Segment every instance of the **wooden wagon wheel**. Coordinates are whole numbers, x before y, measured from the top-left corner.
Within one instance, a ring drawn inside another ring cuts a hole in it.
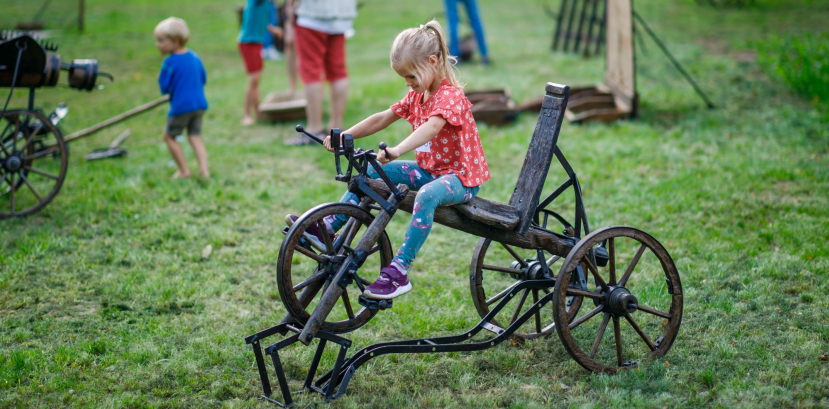
[[[555,328],[570,356],[586,369],[596,372],[610,373],[636,366],[640,362],[659,358],[665,355],[674,341],[680,327],[683,304],[683,295],[679,276],[675,264],[664,247],[649,234],[631,227],[615,226],[594,231],[576,244],[562,265],[554,291],[553,306],[555,317],[565,317],[567,298],[573,295],[585,296],[585,307],[569,325]],[[586,265],[595,287],[585,291],[568,287],[579,263]],[[592,250],[606,239],[609,258],[607,267],[597,267],[592,258]],[[612,337],[605,331],[612,320]]]
[[[296,221],[287,233],[280,250],[277,268],[277,283],[282,302],[290,315],[301,324],[306,323],[336,273],[341,265],[349,248],[356,243],[374,219],[370,212],[348,203],[327,203],[309,210]],[[356,284],[347,286],[343,296],[328,316],[320,330],[337,333],[343,333],[353,331],[368,322],[378,312],[363,308],[359,309],[358,298],[361,292]],[[373,280],[379,270],[390,263],[393,255],[388,235],[383,231],[377,243],[372,249],[362,268]],[[344,216],[348,219],[334,240],[325,241],[322,245],[312,243],[305,231],[312,225],[324,228],[323,218],[339,215]],[[362,284],[367,286],[371,283],[363,279]]]
[[[539,279],[543,271],[543,263],[555,272],[555,263],[562,258],[542,251],[517,248],[485,238],[480,238],[473,255],[470,271],[470,287],[473,303],[479,315],[483,318],[490,312],[490,307],[496,305],[508,292],[512,285],[525,280]],[[523,339],[531,339],[548,336],[553,333],[555,325],[552,308],[549,306],[538,311],[533,318],[526,323],[527,332],[516,332],[514,336]],[[509,322],[499,324],[496,320],[495,325],[508,326],[540,298],[552,291],[551,287],[544,289],[527,289],[520,295],[518,303],[513,307]],[[571,317],[576,314],[582,302],[582,296],[570,296],[567,307]]]
[[[68,165],[68,151],[60,130],[40,113],[24,110],[12,110],[4,113],[0,119],[0,219],[12,217],[29,215],[38,211],[48,204],[59,192],[65,178]]]

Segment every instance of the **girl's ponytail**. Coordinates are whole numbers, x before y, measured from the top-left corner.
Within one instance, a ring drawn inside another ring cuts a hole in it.
[[[464,85],[458,81],[454,71],[454,64],[458,61],[455,57],[450,55],[444,32],[440,24],[434,19],[418,28],[411,28],[403,31],[395,38],[390,55],[391,65],[393,69],[402,68],[410,69],[420,81],[427,66],[427,61],[433,55],[439,60],[437,69],[441,75],[449,81],[452,86],[462,89]]]
[[[424,30],[432,30],[439,44],[440,50],[440,55],[438,56],[440,68],[444,77],[456,88],[462,89],[463,85],[456,78],[454,70],[454,66],[457,62],[457,58],[450,54],[445,35],[439,22],[433,19],[423,26]]]

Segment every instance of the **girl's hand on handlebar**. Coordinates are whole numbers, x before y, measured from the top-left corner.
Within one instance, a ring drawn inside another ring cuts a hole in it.
[[[329,135],[327,136],[326,136],[323,142],[323,146],[330,152],[334,152],[334,150],[331,144],[331,136]]]
[[[387,147],[389,148],[379,150],[376,158],[380,163],[384,165],[400,157],[401,155],[396,147]]]

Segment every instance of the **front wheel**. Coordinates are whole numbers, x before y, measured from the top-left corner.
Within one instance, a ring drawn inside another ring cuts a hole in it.
[[[638,362],[661,358],[667,353],[675,339],[680,326],[683,306],[683,293],[676,266],[665,248],[655,238],[642,231],[631,227],[615,226],[594,231],[576,244],[565,260],[558,275],[553,298],[553,309],[556,322],[562,322],[567,315],[566,303],[570,296],[584,296],[584,307],[569,325],[557,325],[556,330],[570,356],[586,369],[599,373],[612,373],[636,366]],[[575,275],[579,264],[587,266],[587,274],[595,284],[595,288],[579,289],[568,285]],[[609,259],[606,267],[598,267],[593,253],[605,241]],[[607,330],[612,320],[612,331]]]
[[[338,284],[330,282],[342,265],[352,244],[357,243],[374,219],[373,215],[368,211],[349,203],[327,203],[316,207],[308,211],[299,218],[288,231],[280,249],[277,267],[277,284],[282,302],[291,317],[304,326],[329,286]],[[353,331],[368,322],[378,312],[366,308],[356,309],[358,297],[362,294],[358,287],[352,284],[347,287],[340,299],[326,318],[320,330],[337,333],[343,333]],[[373,278],[381,268],[386,266],[392,261],[392,252],[390,240],[384,230],[370,250],[362,270]],[[324,235],[322,241],[310,235],[307,230],[312,226],[325,232],[324,220],[329,220],[334,217],[340,217],[346,220],[339,232],[333,239]],[[361,284],[368,286],[370,282],[362,279]]]

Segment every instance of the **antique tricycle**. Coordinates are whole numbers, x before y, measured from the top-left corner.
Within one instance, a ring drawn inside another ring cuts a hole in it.
[[[437,208],[434,219],[437,223],[481,237],[473,254],[470,272],[471,299],[482,319],[473,329],[458,335],[379,343],[368,346],[345,358],[351,341],[339,335],[360,328],[382,310],[392,307],[392,300],[377,301],[365,298],[361,291],[370,283],[357,273],[363,267],[369,276],[392,260],[392,246],[384,229],[398,209],[411,212],[415,194],[403,185],[393,186],[376,161],[374,151],[355,148],[352,136],[332,131],[338,180],[348,182],[349,190],[362,198],[359,203],[325,203],[306,211],[285,233],[278,260],[277,279],[279,293],[288,314],[280,324],[244,338],[253,348],[265,399],[280,405],[291,405],[292,399],[278,351],[298,341],[308,346],[315,337],[320,340],[302,389],[322,393],[327,402],[343,395],[355,371],[366,362],[381,355],[403,353],[435,353],[484,350],[510,339],[520,342],[557,333],[569,355],[584,368],[599,373],[613,373],[665,355],[676,338],[682,318],[683,294],[677,268],[665,248],[653,236],[632,227],[616,226],[590,231],[578,178],[556,144],[569,96],[570,87],[548,82],[541,112],[514,191],[508,205],[476,197],[465,204]],[[271,357],[285,404],[271,398],[271,388],[260,341],[277,333],[287,337],[263,349]],[[313,240],[307,231],[312,225],[324,230],[323,219],[335,215],[344,215],[349,219],[337,237],[322,235],[324,242]],[[539,201],[553,155],[566,172],[566,179],[543,200]],[[314,380],[327,340],[341,346],[332,370]],[[576,207],[572,223],[552,208],[556,200]],[[599,348],[612,320],[612,338],[604,348]],[[373,180],[367,176],[368,166],[373,166],[382,177]],[[574,193],[571,200],[561,194],[571,188]],[[347,172],[342,174],[341,159],[347,161]],[[555,224],[561,233],[552,230]]]

